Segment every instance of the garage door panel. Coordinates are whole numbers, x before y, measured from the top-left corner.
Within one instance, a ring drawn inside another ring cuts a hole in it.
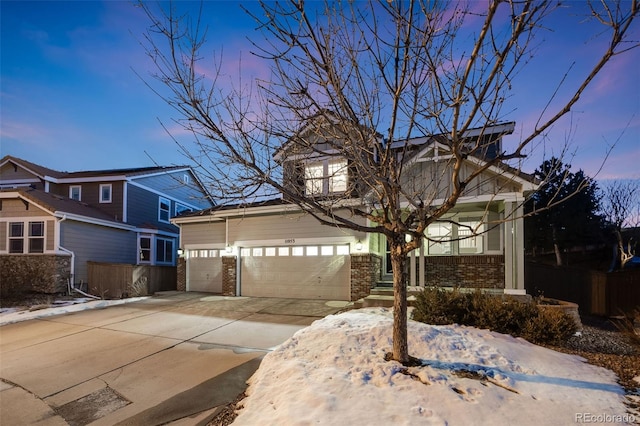
[[[222,261],[220,257],[213,257],[211,258],[192,258],[188,259],[188,291],[197,291],[217,293],[222,293]]]
[[[345,255],[322,256],[318,255],[315,256],[248,256],[242,257],[241,280],[241,295],[263,297],[268,296],[273,297],[306,298],[330,300],[349,300],[350,294],[350,257]]]

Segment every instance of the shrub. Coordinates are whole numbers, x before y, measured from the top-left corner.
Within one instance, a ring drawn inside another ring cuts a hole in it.
[[[501,333],[523,338],[534,343],[556,344],[567,340],[576,330],[576,324],[570,316],[562,312],[539,309],[536,302],[530,303],[520,302],[514,299],[484,294],[479,291],[468,293],[463,293],[456,289],[449,291],[439,288],[426,288],[423,292],[417,295],[413,315],[413,320],[436,325],[457,324],[489,329]]]

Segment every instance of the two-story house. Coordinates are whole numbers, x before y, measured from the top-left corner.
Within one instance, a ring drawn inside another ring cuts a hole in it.
[[[383,235],[358,232],[348,229],[323,225],[284,198],[234,206],[219,206],[185,215],[173,220],[181,228],[181,244],[185,251],[185,280],[177,286],[188,291],[209,291],[235,295],[347,300],[356,300],[367,295],[376,282],[390,279],[391,267],[388,245]],[[524,295],[524,245],[521,207],[526,194],[537,187],[534,179],[502,164],[487,170],[468,186],[456,206],[441,220],[429,226],[423,246],[410,255],[409,286],[476,287],[507,294]],[[308,146],[298,142],[291,150],[286,145],[275,154],[282,166],[285,185],[297,185],[301,195],[331,199],[332,194],[341,194],[341,199],[351,198],[356,202],[367,196],[359,182],[363,179],[346,160],[319,135],[308,135]],[[391,142],[413,154],[405,156],[404,187],[419,186],[427,181],[432,191],[445,193],[451,179],[446,165],[451,157],[450,149],[440,136],[427,136],[405,141]],[[503,137],[513,132],[515,123],[505,123],[487,128],[470,130],[465,136],[472,140],[483,138],[484,152],[465,158],[462,173],[469,173],[500,152]],[[439,198],[431,196],[436,204]]]
[[[177,256],[179,229],[169,221],[181,213],[209,208],[213,205],[211,198],[191,168],[186,166],[156,167],[70,172],[60,172],[15,157],[5,156],[0,161],[0,257],[3,263],[3,286],[11,285],[6,280],[17,280],[16,275],[7,276],[9,270],[30,271],[18,279],[44,281],[44,284],[28,283],[37,286],[66,290],[68,278],[74,283],[88,282],[87,261],[175,266]]]

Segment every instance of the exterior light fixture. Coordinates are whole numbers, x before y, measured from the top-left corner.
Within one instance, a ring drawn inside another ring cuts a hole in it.
[[[229,254],[232,253],[233,249],[232,246],[228,245],[227,245],[225,249],[225,252]]]
[[[178,248],[177,251],[177,253],[178,257],[182,257],[184,253],[184,250],[182,248]]]
[[[363,249],[363,245],[361,241],[359,239],[355,244],[355,248],[357,251],[361,251]]]

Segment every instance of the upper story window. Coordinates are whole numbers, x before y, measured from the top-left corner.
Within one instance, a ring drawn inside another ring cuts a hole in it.
[[[111,203],[112,201],[112,184],[100,184],[99,188],[100,194],[100,203]]]
[[[158,219],[160,222],[164,222],[168,223],[170,218],[170,214],[171,204],[170,200],[160,197],[159,200],[159,206]]]
[[[308,195],[328,195],[347,191],[348,179],[348,164],[346,160],[341,159],[339,160],[327,160],[305,164],[305,193]]]
[[[183,173],[183,183],[188,185],[189,183],[190,185],[190,178],[189,174],[185,173],[184,175]]]
[[[183,205],[179,203],[176,203],[175,206],[175,215],[177,216],[185,212],[189,212],[193,211],[193,209],[189,207]]]
[[[30,253],[44,253],[44,248],[45,228],[44,221],[34,221],[30,222],[9,222],[9,253],[15,254]],[[27,231],[25,234],[25,227]]]
[[[73,185],[69,187],[69,198],[73,199],[74,200],[81,201],[81,186],[79,185]]]

